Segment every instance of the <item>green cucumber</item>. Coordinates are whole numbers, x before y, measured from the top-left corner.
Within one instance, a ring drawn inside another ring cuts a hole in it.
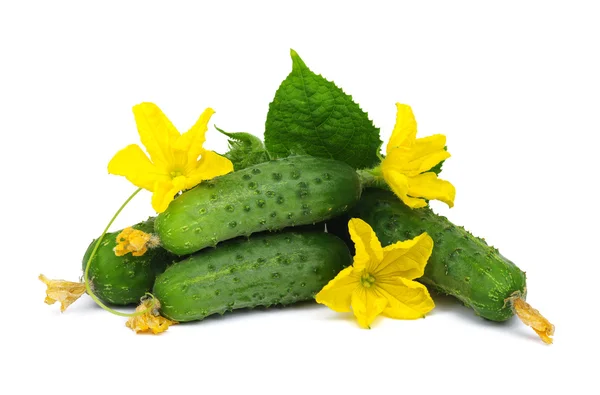
[[[364,191],[361,200],[348,215],[363,219],[373,228],[383,246],[402,240],[410,239],[426,231],[434,240],[434,247],[423,276],[419,281],[445,294],[453,295],[475,311],[481,317],[494,321],[505,321],[513,315],[511,304],[506,302],[509,297],[516,295],[526,299],[526,275],[515,264],[501,255],[498,250],[487,245],[485,241],[472,235],[462,227],[454,225],[445,217],[437,215],[428,208],[418,209],[411,209],[401,202],[395,195],[387,191],[371,189]]]
[[[113,250],[117,244],[116,239],[121,230],[105,235],[90,265],[88,276],[92,290],[97,297],[104,302],[119,305],[137,304],[144,295],[152,289],[156,275],[163,272],[167,266],[176,257],[163,248],[157,247],[149,250],[142,256],[136,257],[129,254],[122,256],[116,256]],[[147,233],[152,233],[154,228],[154,217],[131,227]],[[83,271],[97,241],[93,240],[85,252],[83,259]]]
[[[155,228],[163,246],[168,250],[179,255],[186,255],[229,239],[267,230],[278,230],[286,227],[320,222],[343,213],[357,202],[361,193],[360,181],[356,171],[341,161],[306,156],[296,156],[263,163],[204,182],[176,198],[163,213],[158,215]]]
[[[216,313],[220,314],[236,309],[276,305],[285,305],[301,301],[312,300],[319,291],[345,267],[350,265],[352,260],[350,253],[345,243],[336,236],[323,232],[307,232],[286,231],[278,233],[264,233],[247,238],[240,238],[222,243],[216,248],[206,249],[170,266],[166,271],[157,277],[153,292],[161,304],[160,313],[167,318],[179,322],[199,320]]]

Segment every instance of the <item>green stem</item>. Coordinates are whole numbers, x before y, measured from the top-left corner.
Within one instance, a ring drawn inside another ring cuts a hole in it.
[[[100,307],[109,312],[118,316],[125,317],[132,317],[144,314],[153,309],[156,303],[154,296],[150,294],[146,294],[153,299],[153,304],[149,308],[139,312],[131,313],[123,313],[115,310],[107,306],[101,301],[98,298],[92,291],[88,277],[89,270],[91,262],[95,255],[102,241],[108,230],[118,216],[128,203],[140,192],[142,188],[138,188],[120,207],[111,219],[101,235],[96,242],[91,254],[86,264],[86,267],[84,273],[84,283],[87,292],[90,296]]]
[[[362,190],[372,187],[389,190],[389,187],[385,181],[381,170],[380,166],[370,169],[356,170],[359,177]]]

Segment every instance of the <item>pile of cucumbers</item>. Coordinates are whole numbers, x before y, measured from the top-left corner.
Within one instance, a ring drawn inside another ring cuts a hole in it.
[[[514,294],[526,297],[525,273],[480,239],[426,208],[410,209],[389,191],[364,187],[355,169],[340,161],[309,156],[292,156],[258,164],[204,182],[178,196],[164,212],[133,227],[159,236],[162,245],[139,257],[114,255],[117,232],[107,234],[90,264],[89,278],[94,294],[104,302],[119,305],[136,303],[149,291],[160,301],[160,315],[178,322],[201,320],[213,314],[222,314],[236,309],[288,304],[310,300],[345,267],[352,264],[352,244],[347,233],[348,218],[361,218],[370,224],[384,246],[427,232],[434,240],[434,248],[423,277],[418,280],[432,289],[454,296],[487,320],[504,321],[514,314],[505,301]],[[92,243],[83,260],[85,266],[92,247]]]

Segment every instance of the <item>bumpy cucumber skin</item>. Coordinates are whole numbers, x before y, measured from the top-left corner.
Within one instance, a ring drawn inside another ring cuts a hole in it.
[[[348,215],[363,219],[372,226],[383,246],[414,237],[426,231],[434,240],[434,247],[423,276],[419,281],[441,292],[455,296],[482,317],[494,321],[505,321],[513,315],[510,305],[504,301],[515,292],[519,292],[524,299],[526,295],[526,280],[525,273],[509,260],[502,256],[497,249],[490,247],[484,240],[474,236],[462,227],[454,225],[445,217],[436,215],[429,208],[411,209],[405,205],[391,192],[373,189],[365,191],[360,201]]]
[[[119,305],[137,304],[145,293],[151,290],[157,274],[161,273],[177,257],[160,247],[148,250],[143,256],[135,257],[129,254],[120,257],[116,256],[113,250],[116,245],[116,239],[121,230],[105,235],[91,263],[88,275],[94,294],[104,302]],[[152,234],[154,227],[154,217],[131,227]],[[83,271],[95,244],[95,239],[89,246],[83,258]]]
[[[240,238],[222,243],[216,248],[205,249],[171,266],[162,274],[157,277],[154,287],[153,293],[161,303],[161,315],[179,322],[199,320],[216,313],[220,314],[237,309],[280,304],[285,305],[301,301],[312,300],[319,291],[345,267],[351,264],[352,259],[346,244],[336,236],[322,232],[306,232],[286,231],[279,233],[264,233],[247,238]]]
[[[164,212],[157,216],[155,228],[165,248],[178,255],[186,255],[229,239],[267,230],[277,230],[292,226],[319,222],[338,215],[346,211],[359,200],[361,192],[361,185],[356,171],[343,162],[307,156],[297,156],[263,163],[204,182],[175,199]]]

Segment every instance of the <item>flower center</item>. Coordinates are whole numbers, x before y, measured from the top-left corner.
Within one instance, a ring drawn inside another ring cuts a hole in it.
[[[361,280],[360,280],[363,287],[368,288],[372,287],[374,285],[375,281],[375,277],[370,274],[371,273],[366,272],[361,276]]]
[[[180,171],[171,171],[170,174],[171,178],[173,179],[177,177],[182,176],[182,172]]]

